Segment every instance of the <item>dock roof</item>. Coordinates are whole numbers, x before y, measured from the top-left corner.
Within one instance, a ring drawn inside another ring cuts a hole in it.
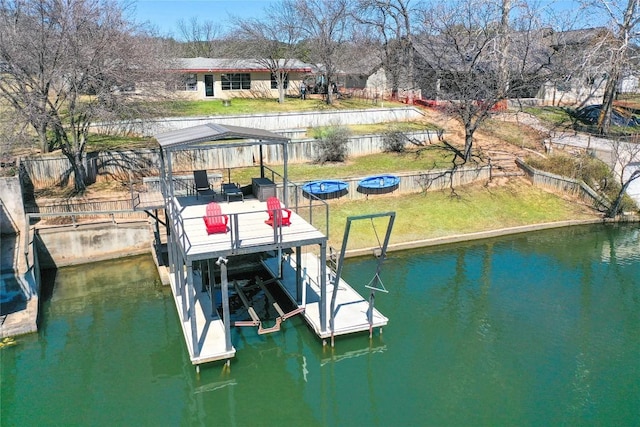
[[[168,149],[184,147],[191,145],[207,142],[222,141],[228,141],[228,144],[215,144],[218,146],[229,146],[256,145],[255,139],[262,145],[279,144],[287,143],[289,138],[266,130],[236,126],[209,123],[207,124],[166,132],[155,135],[155,138],[162,149]],[[237,140],[246,140],[248,139],[254,142],[242,142]]]

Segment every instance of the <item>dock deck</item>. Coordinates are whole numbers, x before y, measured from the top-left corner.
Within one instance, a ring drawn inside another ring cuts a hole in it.
[[[184,197],[175,199],[176,208],[180,215],[180,223],[176,225],[178,229],[178,237],[181,241],[186,256],[194,260],[199,259],[215,258],[232,254],[252,253],[268,250],[268,246],[292,247],[317,243],[327,239],[320,231],[294,212],[291,215],[291,226],[273,228],[264,222],[268,217],[266,203],[253,198],[247,198],[243,201],[219,202],[221,213],[228,216],[229,232],[208,235],[202,220],[206,213],[206,201],[198,200],[193,197]]]
[[[193,324],[190,318],[185,319],[181,316],[185,307],[181,296],[177,294],[173,276],[171,274],[171,288],[185,339],[192,364],[196,365],[216,361],[229,359],[235,356],[236,349],[233,346],[231,351],[226,351],[226,343],[224,325],[223,321],[212,308],[208,292],[195,292],[195,304],[194,306],[196,331],[198,339],[196,341],[197,348],[192,344]],[[207,313],[213,313],[213,316]]]
[[[339,282],[338,292],[336,297],[334,327],[333,335],[336,336],[367,331],[371,328],[380,328],[387,325],[389,319],[383,315],[374,307],[371,326],[368,319],[369,302],[341,278]],[[319,284],[319,260],[313,253],[306,253],[302,255],[303,284],[306,288],[306,299],[302,305],[305,309],[303,313],[304,318],[319,338],[325,339],[332,336],[328,320],[326,328],[322,329],[320,318],[320,298],[321,290]],[[287,255],[283,264],[283,278],[277,281],[294,301],[296,287],[296,277],[294,256]],[[327,281],[327,302],[326,307],[327,319],[330,319],[330,301],[333,290],[333,273],[327,269],[328,274]],[[272,258],[265,261],[264,264],[275,278],[278,262]]]
[[[180,321],[191,361],[194,365],[233,358],[236,350],[227,351],[223,321],[212,308],[208,293],[197,291],[195,295],[195,314],[198,340],[196,340],[198,348],[194,349],[192,343],[192,324],[190,319]],[[371,326],[368,319],[369,302],[341,278],[336,299],[335,316],[333,336],[337,336],[367,331],[371,328],[381,328],[387,325],[389,319],[374,308]],[[302,315],[315,334],[322,339],[330,338],[332,334],[327,320],[327,326],[323,331],[320,319],[320,296],[321,290],[318,284],[319,260],[314,254],[307,253],[302,256],[304,274],[303,284],[306,288],[306,300],[298,307],[305,307]],[[294,256],[288,255],[284,258],[283,269],[283,277],[276,282],[289,296],[295,304],[296,277]],[[176,288],[172,282],[171,286],[178,314],[182,320],[183,304],[182,297],[175,292]],[[277,263],[276,258],[268,258],[263,265],[268,269],[272,276],[276,277]],[[327,285],[327,297],[329,300],[334,285]],[[330,304],[327,304],[327,319],[330,318]],[[213,317],[205,313],[214,313]]]

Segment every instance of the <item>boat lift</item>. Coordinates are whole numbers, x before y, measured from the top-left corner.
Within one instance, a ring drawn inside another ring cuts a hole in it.
[[[375,291],[388,292],[384,286],[380,277],[382,265],[386,257],[386,253],[391,233],[395,219],[395,212],[387,212],[385,213],[371,214],[347,217],[347,221],[340,254],[333,279],[333,290],[331,299],[330,318],[331,340],[331,346],[334,347],[335,315],[336,314],[335,305],[346,249],[352,221],[366,219],[370,219],[379,245],[379,252],[375,253],[378,260],[375,273],[373,277],[365,287],[371,290],[369,301],[369,307],[367,313],[367,318],[369,322],[369,337],[372,338],[373,322],[373,313],[375,298]],[[381,245],[377,232],[373,223],[373,218],[389,216],[384,242]]]
[[[235,327],[258,327],[258,335],[279,332],[281,324],[289,318],[301,313],[304,311],[304,307],[299,307],[289,312],[285,313],[265,285],[275,279],[265,282],[257,276],[255,281],[264,293],[267,299],[272,305],[279,315],[275,320],[275,322],[273,326],[266,328],[263,326],[263,322],[258,315],[239,284],[234,280],[233,284],[237,294],[240,298],[248,313],[252,320],[237,321],[233,322]]]

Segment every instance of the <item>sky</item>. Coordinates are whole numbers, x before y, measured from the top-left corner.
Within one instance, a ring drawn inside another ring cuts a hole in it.
[[[188,22],[193,17],[197,17],[199,22],[204,22],[208,20],[215,22],[220,22],[224,26],[229,20],[229,14],[240,17],[255,18],[260,17],[265,7],[276,2],[275,0],[193,0],[186,1],[173,0],[134,0],[135,11],[133,15],[138,22],[149,22],[163,35],[173,34],[173,36],[178,37],[177,22],[181,19]]]
[[[187,22],[193,17],[197,17],[200,22],[209,21],[218,22],[224,27],[229,24],[230,15],[249,18],[260,18],[266,7],[279,3],[279,0],[188,0],[184,1],[176,0],[132,0],[135,9],[133,16],[137,22],[149,22],[163,35],[171,35],[179,39],[177,27],[178,20],[182,19]],[[579,0],[538,0],[534,2],[539,6],[544,5],[549,6],[558,12],[565,10],[576,10]],[[603,25],[592,22],[586,22],[584,26]]]

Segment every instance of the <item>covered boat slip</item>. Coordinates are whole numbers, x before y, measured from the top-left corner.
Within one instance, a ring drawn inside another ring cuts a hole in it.
[[[286,205],[288,200],[287,153],[288,138],[264,130],[209,124],[156,135],[161,155],[161,190],[164,198],[170,282],[191,362],[195,365],[218,360],[228,360],[235,355],[230,327],[254,326],[259,334],[279,331],[281,323],[291,316],[302,313],[316,334],[322,338],[369,330],[386,325],[388,320],[340,278],[337,293],[332,292],[335,275],[329,276],[327,266],[327,237]],[[174,187],[172,153],[193,146],[218,148],[260,145],[260,180],[265,176],[261,145],[280,145],[284,164],[281,191],[283,206],[277,199],[245,198],[241,201],[219,201],[214,204],[207,197],[180,196]],[[229,277],[227,267],[234,275],[244,262],[252,269],[256,267],[269,277],[255,279],[260,290],[249,298],[235,277]],[[260,318],[252,306],[257,298],[262,298],[261,307],[268,302],[279,312],[277,318]],[[275,301],[267,286],[277,286],[280,301]],[[247,310],[239,315],[235,308],[240,303]]]
[[[381,328],[387,325],[388,319],[373,307],[371,311],[369,302],[344,281],[340,278],[334,313],[334,330],[330,329],[331,309],[330,301],[333,290],[333,272],[328,270],[323,293],[320,258],[311,253],[300,254],[300,269],[297,269],[296,252],[289,251],[281,258],[274,256],[265,258],[262,263],[276,284],[283,290],[297,309],[291,312],[295,314],[300,313],[316,335],[322,339],[349,334],[370,331],[374,328]],[[227,360],[235,356],[236,351],[231,343],[230,328],[216,310],[211,295],[202,285],[203,278],[200,272],[192,270],[191,275],[192,286],[177,287],[175,277],[171,276],[171,285],[178,313],[181,317],[181,324],[191,361],[194,365],[221,360]],[[248,319],[246,326],[256,326],[256,333],[264,333],[263,325]],[[279,330],[279,325],[291,316],[285,314],[275,320],[275,331]],[[184,273],[182,281],[188,283],[188,273]],[[228,283],[229,292],[234,294],[232,284]],[[281,276],[278,277],[279,261],[281,260]],[[274,319],[262,319],[271,325]],[[275,301],[282,306],[287,305],[282,301]],[[233,263],[233,258],[229,258],[229,264]],[[221,291],[223,299],[226,291]],[[217,301],[224,306],[225,301]],[[269,293],[269,299],[274,298]],[[228,314],[230,321],[232,316]]]

